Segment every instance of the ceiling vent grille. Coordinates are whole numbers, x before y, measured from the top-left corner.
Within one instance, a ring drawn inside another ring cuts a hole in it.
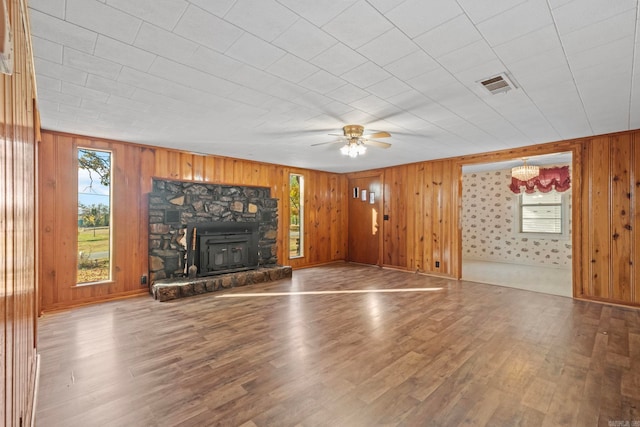
[[[508,78],[506,74],[502,73],[482,80],[479,82],[488,92],[492,94],[505,93],[512,89],[516,89],[515,84]]]

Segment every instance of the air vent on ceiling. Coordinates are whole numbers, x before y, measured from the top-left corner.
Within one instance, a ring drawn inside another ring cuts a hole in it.
[[[489,93],[493,94],[504,93],[512,89],[516,89],[515,84],[508,78],[506,74],[502,73],[497,75],[484,79],[479,82]]]

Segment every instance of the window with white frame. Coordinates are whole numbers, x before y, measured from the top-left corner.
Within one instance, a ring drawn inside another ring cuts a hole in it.
[[[519,234],[528,236],[535,235],[539,237],[560,238],[568,236],[569,230],[569,211],[568,207],[569,199],[568,194],[551,191],[547,193],[536,192],[534,193],[523,193],[519,195],[517,209],[518,230]]]

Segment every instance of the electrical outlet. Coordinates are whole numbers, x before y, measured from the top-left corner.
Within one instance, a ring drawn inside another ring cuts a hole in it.
[[[140,279],[140,284],[143,285],[147,285],[147,277],[146,275],[142,275]]]
[[[438,268],[440,267],[440,263],[439,261],[435,261],[435,267]]]

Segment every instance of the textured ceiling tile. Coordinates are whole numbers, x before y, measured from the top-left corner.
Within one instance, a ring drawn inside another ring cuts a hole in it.
[[[432,0],[428,1],[420,0],[406,0],[390,11],[386,13],[387,17],[400,29],[410,37],[413,38],[459,15],[463,12],[456,2],[448,0]]]
[[[125,65],[143,71],[148,70],[156,57],[156,55],[122,42],[103,36],[99,36],[96,45],[94,53],[95,56]]]
[[[131,97],[135,90],[135,87],[102,77],[94,74],[90,74],[87,78],[85,87],[108,93],[122,97]]]
[[[194,6],[189,6],[173,31],[176,34],[195,42],[220,52],[224,52],[244,34],[243,30],[231,24],[212,14],[205,12]],[[168,38],[167,42],[172,42]]]
[[[139,48],[163,57],[180,61],[185,61],[191,58],[197,47],[197,44],[173,33],[167,31],[151,24],[144,23],[141,28],[135,40],[134,45]]]
[[[438,57],[480,40],[482,37],[470,20],[464,15],[459,15],[451,20],[438,26],[427,32],[413,39],[425,52],[434,57]]]
[[[44,14],[35,10],[30,10],[30,19],[32,27],[32,34],[46,40],[67,46],[90,53],[93,51],[97,37],[96,33],[81,27],[55,18],[49,15]]]
[[[43,88],[47,89],[51,91],[61,92],[62,82],[60,79],[50,77],[43,75],[38,77],[38,89]]]
[[[196,5],[202,9],[210,13],[222,18],[231,8],[236,1],[237,0],[217,0],[213,1],[209,0],[187,0],[192,4]]]
[[[353,49],[360,47],[392,28],[392,24],[365,1],[361,0],[341,13],[323,27],[324,30],[334,37]],[[364,25],[354,25],[355,22],[362,22],[367,23]]]
[[[384,69],[395,76],[403,80],[407,80],[429,71],[439,68],[440,66],[434,59],[422,51],[420,49],[385,66]]]
[[[309,60],[337,43],[337,40],[330,36],[322,30],[305,20],[301,19],[294,24],[273,41],[273,44],[305,60]]]
[[[153,106],[152,110],[160,110],[178,113],[189,109],[190,105],[182,101],[174,99],[168,96],[140,88],[137,88],[131,97],[132,100],[136,100],[149,105]]]
[[[532,56],[526,59],[510,65],[509,70],[515,79],[525,90],[542,85],[547,85],[551,82],[567,81],[573,78],[567,61],[561,49],[557,48],[541,54]]]
[[[279,58],[283,57],[287,52],[274,46],[261,39],[254,36],[248,33],[245,33],[227,50],[226,55],[244,63],[251,65],[259,69],[264,69],[276,62]]]
[[[342,75],[345,80],[359,87],[364,89],[374,84],[391,77],[389,73],[377,65],[371,62],[367,62]]]
[[[237,84],[211,75],[176,62],[168,60],[164,58],[158,58],[149,69],[149,73],[184,86],[204,91],[224,97],[229,96],[238,88]]]
[[[81,85],[85,83],[88,75],[85,71],[80,70],[55,63],[39,58],[35,58],[34,61],[39,74],[64,81],[66,81]]]
[[[337,43],[337,44],[318,55],[314,58],[312,58],[310,62],[327,71],[335,75],[341,75],[368,61],[367,59],[352,49],[342,43]]]
[[[507,63],[514,63],[552,50],[561,48],[560,40],[554,25],[548,25],[520,37],[510,40],[503,44],[492,47],[499,58]]]
[[[580,52],[574,55],[569,55],[569,63],[573,71],[600,65],[607,64],[613,72],[622,69],[630,71],[633,61],[635,42],[633,35],[628,37],[619,39],[609,43],[600,45],[591,49]]]
[[[562,35],[562,44],[568,56],[574,55],[582,51],[594,48],[627,37],[634,37],[636,32],[636,10],[630,10],[600,22],[588,27],[584,27],[575,31],[568,33]]]
[[[344,80],[329,73],[323,70],[319,70],[319,71],[300,82],[300,85],[304,87],[312,90],[321,94],[325,94],[347,84]]]
[[[497,57],[492,49],[487,44],[484,40],[482,40],[466,46],[442,56],[443,57],[438,58],[439,63],[452,73],[455,73],[469,69],[490,61],[497,59]]]
[[[327,94],[327,95],[340,102],[346,104],[350,104],[350,103],[369,96],[369,92],[350,84],[347,84],[335,90]]]
[[[395,77],[390,77],[390,78],[370,86],[366,90],[368,92],[379,97],[379,98],[386,99],[393,96],[412,90],[412,88],[408,85]]]
[[[38,91],[38,95],[39,99],[45,100],[58,103],[61,105],[64,104],[69,105],[80,106],[81,98],[77,96],[63,93],[56,91],[52,91],[44,88]],[[45,111],[42,115],[43,118],[45,118],[51,113]]]
[[[122,108],[134,111],[141,112],[146,112],[150,110],[150,105],[146,103],[132,100],[128,98],[120,97],[116,95],[111,95],[108,99],[106,103],[110,106],[117,107],[118,109]]]
[[[458,83],[454,76],[443,68],[441,67],[422,74],[407,81],[408,84],[415,89],[428,96],[429,92],[439,87],[446,86],[456,83]]]
[[[319,27],[323,26],[342,12],[356,2],[356,0],[279,0],[279,2],[287,7],[310,22]]]
[[[402,111],[395,106],[373,95],[369,96],[350,103],[350,105],[360,110],[365,111],[380,120],[384,120],[386,116],[390,116],[398,114]]]
[[[291,82],[297,83],[318,71],[319,68],[290,54],[286,54],[265,70],[268,72]]]
[[[274,0],[237,0],[233,7],[225,15],[225,20],[238,26],[267,41],[272,41],[286,30],[300,18],[297,15]]]
[[[134,1],[128,0],[106,0],[107,5],[114,7],[153,24],[168,30],[173,29],[181,15],[183,14],[188,4],[183,0],[138,0]]]
[[[63,65],[85,71],[88,73],[97,75],[114,80],[116,79],[122,67],[120,64],[91,55],[83,52],[68,48],[64,48]]]
[[[32,36],[32,41],[34,53],[34,56],[53,62],[57,63],[62,64],[63,54],[63,45],[36,36]]]
[[[99,118],[99,114],[97,111],[80,107],[79,107],[64,104],[60,106],[59,112],[63,113],[68,116],[68,115],[72,115],[76,117],[80,120],[91,120]]]
[[[491,46],[496,46],[554,23],[546,2],[534,0],[530,0],[478,24],[477,27],[482,35]]]
[[[59,19],[64,20],[65,16],[65,0],[29,0],[29,9],[36,10]]]
[[[230,78],[237,73],[237,71],[245,65],[241,62],[210,49],[200,46],[198,46],[191,56],[183,62],[187,65],[208,73],[214,75],[224,78]]]
[[[470,18],[475,23],[479,23],[485,20],[515,7],[528,0],[493,0],[489,1],[467,0],[458,0],[458,2]]]
[[[385,33],[358,49],[359,52],[373,62],[381,66],[384,66],[413,52],[418,51],[418,46],[401,32],[394,28]]]
[[[119,10],[105,5],[94,0],[66,0],[67,4],[66,20],[87,29],[101,33],[122,41],[126,43],[132,43],[141,24],[141,20]]]
[[[582,0],[570,2],[553,10],[553,15],[560,34],[565,34],[579,29],[586,26],[609,18],[629,10],[636,10],[638,4],[637,0],[618,0],[613,2],[598,0]]]
[[[63,82],[62,87],[62,92],[65,94],[71,95],[79,97],[83,99],[89,99],[98,102],[105,102],[108,98],[109,94],[82,86],[77,85],[67,82]]]

